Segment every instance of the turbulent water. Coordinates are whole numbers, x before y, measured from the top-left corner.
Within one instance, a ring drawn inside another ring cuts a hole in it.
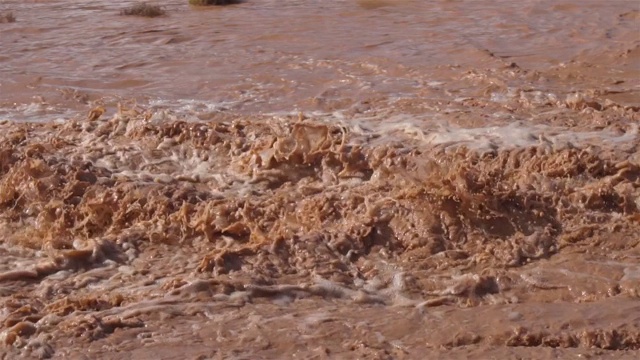
[[[119,15],[133,1],[7,1],[0,2],[0,358],[307,359],[532,358],[637,358],[640,353],[640,9],[638,1],[452,0],[249,0],[233,6],[196,8],[183,1],[160,1],[167,15],[155,18]]]

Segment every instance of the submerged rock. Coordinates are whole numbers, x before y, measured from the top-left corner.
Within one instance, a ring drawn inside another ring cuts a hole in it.
[[[157,17],[162,16],[166,14],[165,10],[161,7],[156,5],[152,5],[145,3],[137,3],[121,11],[121,15],[131,16],[152,17]]]

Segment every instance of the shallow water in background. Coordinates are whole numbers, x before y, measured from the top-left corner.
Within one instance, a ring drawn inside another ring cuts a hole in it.
[[[283,354],[316,359],[349,358],[403,359],[436,358],[638,358],[640,349],[640,41],[640,5],[637,1],[449,0],[250,1],[227,7],[191,8],[183,1],[163,1],[167,16],[151,19],[119,15],[131,1],[7,1],[0,2],[0,17],[11,10],[17,21],[0,25],[0,357],[147,358],[276,358]]]
[[[482,70],[501,60],[533,70],[545,71],[572,62],[592,63],[596,68],[577,68],[581,74],[599,73],[594,82],[584,81],[589,85],[625,90],[638,97],[638,5],[633,1],[444,1],[389,0],[335,1],[251,1],[237,6],[201,9],[191,8],[182,1],[163,1],[169,16],[152,19],[120,16],[119,11],[133,2],[81,1],[8,1],[0,3],[0,12],[13,11],[17,22],[2,25],[0,65],[0,105],[6,112],[1,117],[40,121],[71,110],[84,110],[85,104],[99,100],[112,106],[120,99],[137,99],[142,102],[153,101],[172,106],[195,100],[205,106],[253,113],[258,112],[302,110],[345,110],[363,102],[377,101],[385,97],[408,99],[421,98],[429,84],[450,80],[469,69]],[[541,90],[573,91],[573,81],[549,84]],[[465,96],[465,84],[448,88],[443,89]],[[518,88],[526,84],[518,79],[508,85]],[[630,59],[616,59],[630,50]],[[627,80],[624,84],[614,85],[617,80]],[[598,68],[603,63],[617,65]]]

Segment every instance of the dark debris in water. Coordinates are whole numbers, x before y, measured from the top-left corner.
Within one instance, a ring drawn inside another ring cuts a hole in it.
[[[121,15],[130,16],[136,16],[153,18],[154,17],[158,17],[166,15],[166,11],[162,7],[158,5],[154,5],[142,2],[143,3],[137,3],[125,9],[120,12]]]
[[[17,19],[16,18],[12,12],[6,12],[8,13],[4,13],[0,14],[0,24],[3,23],[12,23],[16,22]]]

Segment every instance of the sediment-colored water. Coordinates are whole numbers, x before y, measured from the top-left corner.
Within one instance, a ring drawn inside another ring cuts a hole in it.
[[[17,20],[0,25],[0,357],[219,359],[302,358],[314,359],[529,358],[637,358],[640,352],[640,80],[640,7],[635,1],[287,1],[250,1],[227,7],[191,8],[182,1],[163,1],[168,16],[151,19],[118,15],[129,3],[62,1],[2,1],[0,14],[11,11]]]

